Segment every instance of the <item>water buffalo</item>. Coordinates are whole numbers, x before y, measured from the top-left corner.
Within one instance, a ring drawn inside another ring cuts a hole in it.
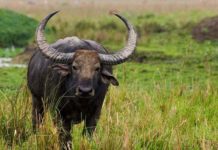
[[[118,14],[113,13],[124,22],[128,30],[128,41],[124,48],[113,54],[109,54],[104,47],[94,41],[88,40],[82,40],[76,37],[69,37],[61,39],[50,45],[46,41],[44,34],[44,28],[51,17],[58,12],[55,12],[50,14],[42,20],[36,32],[36,41],[38,45],[38,50],[32,57],[29,63],[27,76],[28,82],[28,86],[32,95],[32,116],[33,130],[35,131],[42,122],[45,106],[49,106],[49,108],[53,108],[57,114],[55,118],[59,132],[59,137],[62,149],[71,149],[71,142],[72,138],[70,133],[72,125],[84,121],[85,126],[84,127],[83,134],[91,136],[95,128],[100,115],[102,106],[108,87],[110,83],[117,86],[118,82],[112,74],[112,65],[123,63],[135,50],[137,36],[132,25],[123,17]]]

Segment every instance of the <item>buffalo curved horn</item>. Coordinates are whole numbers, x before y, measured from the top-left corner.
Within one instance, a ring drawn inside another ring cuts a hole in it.
[[[36,40],[39,48],[44,55],[48,58],[56,62],[67,63],[71,61],[74,55],[74,53],[65,53],[59,52],[48,44],[44,36],[44,30],[47,23],[51,17],[55,15],[55,14],[59,12],[60,11],[56,11],[50,14],[42,20],[38,27],[36,31]]]
[[[124,22],[128,30],[128,39],[127,43],[125,47],[119,51],[113,54],[99,54],[100,59],[102,64],[110,65],[114,65],[119,64],[123,62],[133,53],[136,46],[137,35],[132,25],[123,17],[118,14],[114,14]],[[74,55],[74,51],[73,53],[65,53],[59,52],[48,44],[44,36],[44,30],[47,23],[52,16],[53,16],[60,11],[56,11],[50,14],[42,20],[36,32],[36,37],[37,43],[40,49],[45,56],[54,61],[59,62],[66,63],[70,63],[72,60]]]
[[[134,52],[136,45],[137,35],[135,31],[134,30],[133,26],[123,17],[118,14],[114,13],[114,15],[115,15],[122,20],[125,24],[128,30],[128,40],[126,46],[124,48],[113,54],[99,54],[100,59],[103,64],[110,65],[114,65],[119,64],[123,62],[128,59],[130,55]]]

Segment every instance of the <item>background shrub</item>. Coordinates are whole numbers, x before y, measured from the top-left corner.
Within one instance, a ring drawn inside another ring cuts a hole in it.
[[[38,22],[35,20],[31,18],[21,14],[8,10],[4,9],[0,9],[0,47],[7,47],[11,46],[22,47],[27,45],[29,41],[34,35]]]

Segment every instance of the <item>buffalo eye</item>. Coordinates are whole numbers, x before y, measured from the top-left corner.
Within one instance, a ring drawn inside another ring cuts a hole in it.
[[[100,67],[98,67],[94,70],[97,72],[101,71],[100,70]]]
[[[73,70],[77,71],[78,69],[78,67],[74,65],[73,64],[73,68],[72,66]]]

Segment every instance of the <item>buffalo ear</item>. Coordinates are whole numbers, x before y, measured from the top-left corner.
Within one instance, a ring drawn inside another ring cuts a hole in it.
[[[109,72],[105,69],[103,69],[101,73],[101,78],[104,83],[107,84],[111,83],[112,84],[115,86],[118,86],[119,84],[119,83],[115,77]]]
[[[70,67],[66,64],[55,64],[51,66],[51,68],[59,73],[59,74],[63,76],[68,76],[66,75],[70,74]]]

